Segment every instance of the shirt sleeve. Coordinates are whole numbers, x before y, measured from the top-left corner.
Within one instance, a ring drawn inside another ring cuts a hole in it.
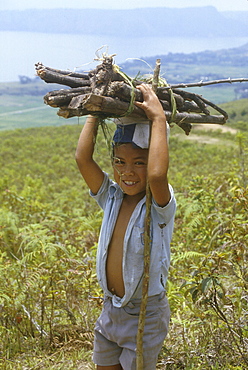
[[[167,225],[170,221],[174,219],[175,214],[176,210],[176,200],[175,198],[173,189],[171,185],[169,183],[169,188],[171,196],[170,199],[169,203],[165,206],[164,207],[160,207],[155,201],[156,200],[152,199],[152,206],[159,216],[160,219],[161,217],[161,222],[165,223]]]
[[[108,191],[111,184],[113,184],[113,181],[109,179],[109,178],[108,174],[104,172],[104,178],[101,186],[97,194],[92,193],[91,189],[90,192],[90,196],[97,201],[98,205],[104,210],[106,205],[106,202],[108,198]]]

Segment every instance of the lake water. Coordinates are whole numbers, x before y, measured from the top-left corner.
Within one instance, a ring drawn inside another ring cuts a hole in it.
[[[100,53],[105,52],[108,54],[117,54],[114,61],[118,64],[123,62],[128,58],[137,58],[146,57],[178,52],[188,53],[209,50],[214,50],[230,48],[241,46],[248,42],[248,38],[185,38],[174,37],[164,38],[159,37],[145,38],[126,38],[103,36],[96,36],[72,34],[53,34],[20,32],[0,32],[0,46],[1,50],[0,65],[0,82],[4,82],[17,81],[19,75],[34,77],[35,73],[34,66],[36,62],[42,62],[44,65],[60,69],[68,69],[73,70],[77,68],[85,71],[93,68],[96,64],[94,61],[96,51],[106,44],[109,47],[104,47]]]

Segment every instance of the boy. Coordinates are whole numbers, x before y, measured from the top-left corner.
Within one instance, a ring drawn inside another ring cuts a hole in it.
[[[97,132],[97,119],[91,116],[87,119],[79,139],[76,155],[76,159],[79,169],[87,184],[93,196],[104,210],[104,216],[99,241],[97,260],[97,273],[100,284],[105,294],[103,310],[95,326],[95,335],[93,359],[96,364],[98,370],[136,370],[136,337],[138,325],[139,309],[142,296],[143,252],[146,183],[148,179],[152,196],[151,219],[151,233],[150,278],[143,344],[144,350],[144,370],[155,370],[158,356],[168,329],[170,311],[165,293],[165,286],[168,273],[170,257],[170,244],[173,228],[176,204],[172,188],[168,183],[167,176],[169,161],[167,138],[167,124],[163,109],[156,95],[148,84],[143,84],[137,87],[142,92],[144,101],[134,104],[143,109],[151,123],[150,142],[144,124],[125,125],[117,129],[114,138],[113,158],[114,182],[109,179],[107,174],[102,171],[93,158],[95,140]],[[136,126],[140,132],[136,133]]]

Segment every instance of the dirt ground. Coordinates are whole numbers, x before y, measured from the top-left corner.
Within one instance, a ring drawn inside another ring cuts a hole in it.
[[[219,130],[224,133],[227,132],[234,134],[236,134],[237,130],[233,128],[229,127],[225,125],[211,124],[199,124],[201,125],[194,124],[190,133],[188,136],[184,135],[175,135],[181,138],[180,139],[195,141],[207,144],[214,144],[218,143],[223,140],[223,138],[209,137],[205,135],[200,135],[201,131],[208,131],[212,130],[215,131]]]
[[[194,125],[192,131],[195,130],[221,130],[223,132],[229,132],[235,134],[237,133],[237,130],[233,128],[229,127],[225,125],[211,124],[203,124],[199,125]]]

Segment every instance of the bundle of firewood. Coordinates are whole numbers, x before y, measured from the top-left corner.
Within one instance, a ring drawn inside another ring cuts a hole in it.
[[[116,118],[129,115],[135,119],[135,117],[146,117],[144,111],[133,104],[133,100],[142,101],[142,93],[135,87],[144,82],[151,83],[151,79],[143,80],[132,79],[120,71],[118,67],[114,64],[112,56],[105,56],[101,64],[88,73],[77,73],[59,70],[46,67],[40,62],[35,65],[38,76],[47,83],[57,83],[71,88],[62,89],[49,92],[44,97],[44,103],[53,107],[59,108],[58,115],[67,118],[91,114],[96,115],[102,118]],[[216,124],[224,124],[228,117],[227,113],[219,107],[197,94],[176,88],[172,88],[165,84],[156,88],[156,93],[162,105],[168,121],[173,122],[180,126],[188,136],[193,124],[209,123]],[[216,110],[219,114],[215,115],[211,115],[208,109],[208,106]]]

